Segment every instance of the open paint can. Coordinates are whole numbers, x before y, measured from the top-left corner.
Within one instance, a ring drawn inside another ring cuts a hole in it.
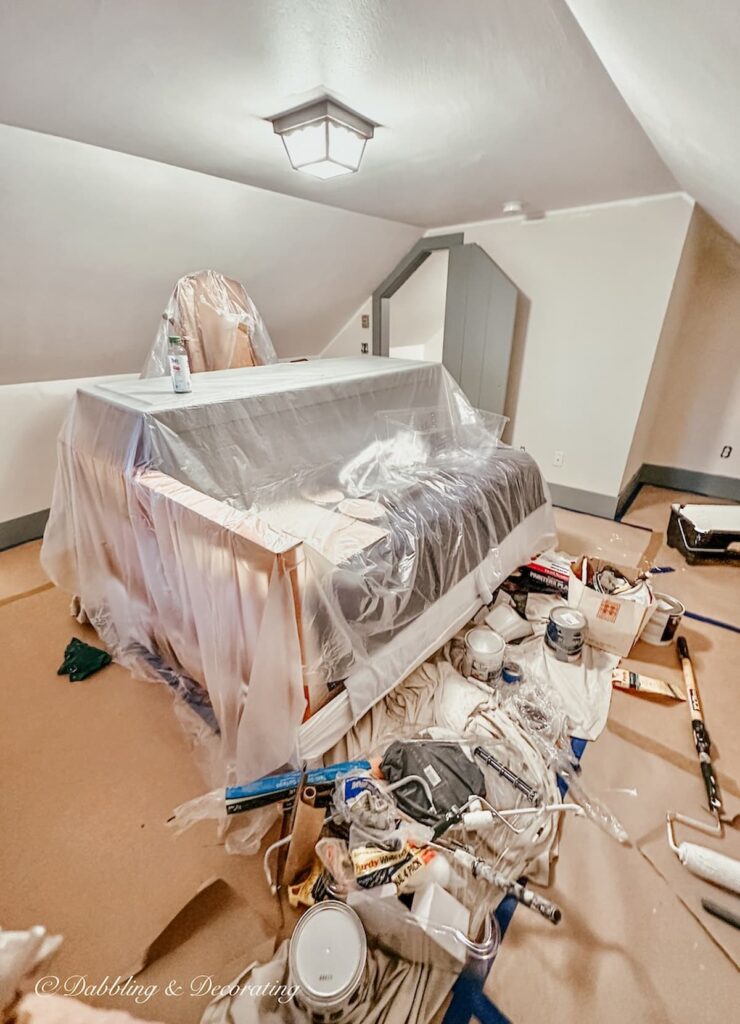
[[[545,636],[546,647],[552,652],[557,660],[565,662],[574,662],[580,659],[587,632],[587,620],[584,614],[576,609],[565,606],[557,606],[551,610]]]
[[[345,1017],[362,996],[367,978],[367,939],[360,919],[351,908],[334,900],[317,904],[308,910],[299,921],[291,938],[288,957],[290,985],[298,987],[294,1002],[315,1024],[335,1024]]]
[[[467,677],[471,677],[479,681],[490,684],[497,681],[501,677],[505,648],[505,641],[499,634],[486,626],[471,628],[465,635],[465,649],[463,661],[463,674]]]
[[[684,604],[668,594],[655,593],[656,606],[655,610],[649,619],[640,637],[647,642],[656,645],[667,645],[673,642],[676,633],[685,610]]]

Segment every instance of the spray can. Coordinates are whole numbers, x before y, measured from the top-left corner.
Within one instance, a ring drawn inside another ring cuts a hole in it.
[[[191,376],[187,351],[182,338],[178,336],[169,336],[168,341],[168,354],[173,390],[177,393],[191,393]]]

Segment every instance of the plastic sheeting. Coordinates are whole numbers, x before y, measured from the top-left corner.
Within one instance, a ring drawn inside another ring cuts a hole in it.
[[[267,329],[259,313],[242,284],[211,270],[206,270],[190,274],[178,280],[165,309],[151,350],[142,373],[143,378],[169,375],[168,350],[168,336],[175,335],[181,337],[185,343],[192,373],[273,363],[277,357]]]
[[[502,539],[532,512],[547,503],[546,485],[530,456],[499,444],[502,419],[475,411],[441,365],[367,358],[324,360],[200,374],[188,395],[174,395],[168,379],[152,378],[81,388],[60,435],[58,476],[42,553],[44,567],[57,584],[80,595],[86,612],[114,656],[140,674],[169,681],[206,720],[212,715],[220,731],[219,782],[246,781],[294,759],[299,723],[345,685],[357,717],[396,682],[371,671],[374,655],[456,584],[491,559]]]

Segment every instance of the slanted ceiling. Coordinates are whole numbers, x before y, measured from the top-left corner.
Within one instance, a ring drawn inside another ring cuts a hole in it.
[[[372,215],[427,227],[496,217],[507,199],[524,199],[535,209],[548,210],[671,191],[677,184],[623,100],[563,0],[219,0],[218,4],[192,0],[9,0],[0,5],[0,121]],[[292,170],[267,118],[325,90],[380,124],[358,175],[320,182]]]
[[[674,177],[727,231],[740,241],[740,4],[735,0],[568,0],[569,6],[606,69]]]

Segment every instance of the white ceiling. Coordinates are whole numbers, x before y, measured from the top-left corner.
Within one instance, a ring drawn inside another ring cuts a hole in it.
[[[218,0],[74,0],[6,0],[0,8],[0,121],[113,149],[361,212],[429,227],[495,217],[506,199],[524,199],[537,209],[553,209],[674,190],[676,183],[609,78],[563,0]],[[267,118],[325,89],[383,126],[368,146],[360,174],[322,182],[292,171]],[[657,20],[650,4],[603,2],[601,10],[639,8],[634,31]],[[661,0],[654,8],[672,7],[673,0]]]
[[[567,0],[616,85],[677,180],[723,227],[740,240],[740,2],[734,0],[593,0]]]

